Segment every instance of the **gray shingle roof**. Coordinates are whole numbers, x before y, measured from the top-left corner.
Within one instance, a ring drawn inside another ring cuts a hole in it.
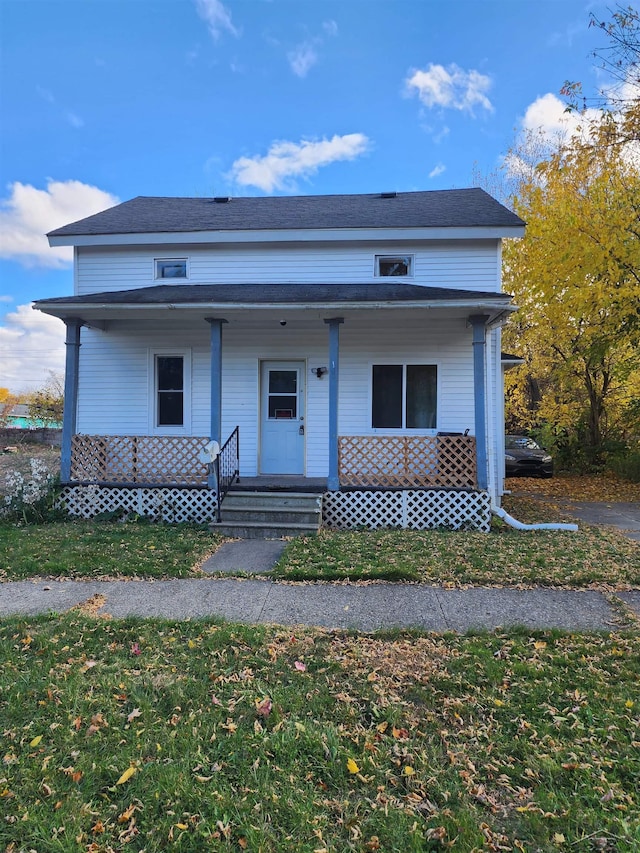
[[[480,188],[399,193],[387,199],[378,194],[257,197],[234,198],[225,203],[212,198],[138,197],[102,212],[49,232],[52,237],[214,231],[358,228],[490,227],[520,227],[524,225],[521,219]]]
[[[407,302],[459,300],[480,301],[488,299],[510,301],[512,296],[501,293],[414,285],[385,283],[381,284],[246,284],[159,285],[129,290],[103,292],[80,296],[59,297],[37,300],[34,305],[44,308],[58,304],[83,306],[100,304],[107,305],[210,304],[234,304],[238,305],[332,303]]]

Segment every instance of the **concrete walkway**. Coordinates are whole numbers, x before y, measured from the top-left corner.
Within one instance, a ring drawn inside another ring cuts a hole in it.
[[[385,583],[351,584],[288,584],[269,581],[210,578],[158,581],[51,581],[38,579],[0,584],[0,617],[18,614],[31,615],[64,611],[92,600],[92,611],[99,604],[99,612],[118,618],[132,616],[177,619],[217,617],[245,623],[272,623],[367,631],[413,627],[433,632],[487,630],[520,626],[531,629],[557,628],[573,631],[611,631],[622,625],[621,610],[598,591],[577,591],[542,589],[525,590],[487,588],[449,589],[413,584]],[[640,617],[640,590],[618,593],[616,597]]]

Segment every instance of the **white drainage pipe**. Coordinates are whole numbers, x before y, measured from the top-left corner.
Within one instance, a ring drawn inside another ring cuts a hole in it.
[[[510,526],[518,530],[532,531],[533,530],[561,530],[574,532],[578,532],[578,525],[573,523],[549,523],[527,524],[521,522],[512,517],[503,509],[491,503],[491,512]]]

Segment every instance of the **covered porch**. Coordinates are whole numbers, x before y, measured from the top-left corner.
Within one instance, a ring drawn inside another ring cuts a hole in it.
[[[233,287],[201,285],[164,286],[47,301],[43,309],[62,318],[67,326],[67,361],[62,453],[62,481],[67,489],[171,491],[173,501],[177,489],[218,511],[227,488],[254,486],[266,489],[297,487],[323,490],[328,505],[337,501],[366,503],[358,494],[405,492],[439,492],[448,505],[452,494],[488,491],[487,370],[487,332],[509,309],[510,298],[502,294],[387,283],[361,285],[244,285]],[[391,423],[388,430],[372,419],[372,365],[407,381],[409,368],[433,381],[433,419],[419,424]],[[297,373],[300,391],[279,390],[279,396],[298,393],[298,407],[275,403],[274,423],[300,436],[301,461],[293,480],[265,464],[265,425],[270,416],[268,387],[269,371]],[[179,430],[165,430],[154,418],[153,385],[154,352],[169,360],[178,354],[184,361],[185,419]],[[94,390],[79,395],[81,343],[92,367],[109,352],[131,352],[126,363],[127,401],[140,401],[132,417],[115,390],[100,409]],[[220,476],[214,477],[201,452],[211,441],[222,447]],[[125,435],[117,413],[149,423],[149,429]],[[375,517],[384,517],[384,501],[378,496]],[[226,439],[235,433],[237,446],[227,452]],[[104,409],[108,428],[101,432]]]

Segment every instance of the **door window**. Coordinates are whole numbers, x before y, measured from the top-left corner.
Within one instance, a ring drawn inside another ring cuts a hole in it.
[[[296,419],[298,415],[297,409],[298,399],[298,375],[296,370],[269,370],[268,391],[268,419]]]

